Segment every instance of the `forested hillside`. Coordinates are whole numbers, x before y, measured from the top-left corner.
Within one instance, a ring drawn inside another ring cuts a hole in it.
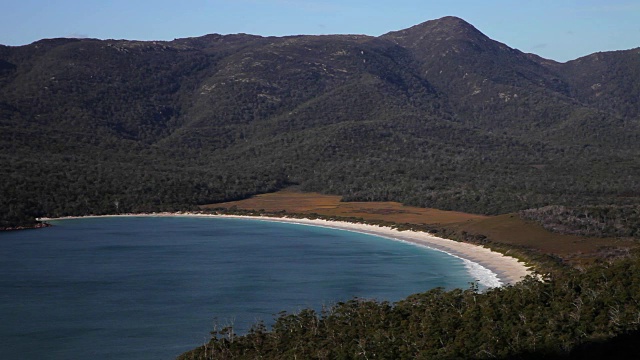
[[[446,17],[378,37],[351,35],[268,37],[245,35],[214,35],[163,42],[81,39],[50,39],[19,47],[0,47],[0,228],[30,223],[34,217],[186,209],[202,204],[242,198],[296,184],[306,190],[343,195],[345,200],[394,200],[413,205],[494,214],[552,205],[574,206],[593,205],[637,206],[639,201],[640,153],[638,49],[596,54],[562,64],[523,53],[491,39],[460,18]]]

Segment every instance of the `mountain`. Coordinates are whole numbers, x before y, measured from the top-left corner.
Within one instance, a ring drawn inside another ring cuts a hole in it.
[[[505,131],[510,134],[545,139],[552,137],[559,140],[573,137],[576,127],[585,132],[598,130],[599,124],[602,120],[598,114],[600,109],[587,99],[584,93],[575,89],[582,87],[583,74],[592,72],[593,65],[581,60],[567,64],[560,64],[523,53],[487,37],[471,25],[459,18],[447,17],[434,21],[429,21],[405,30],[389,33],[382,36],[410,50],[420,63],[422,74],[448,95],[461,121],[468,125],[496,131]],[[611,55],[599,69],[600,74],[607,73],[607,67],[617,67],[617,71],[609,83],[620,92],[626,92],[630,86],[626,82],[634,83],[634,78],[625,76],[635,74],[638,62],[631,56],[622,56],[617,60]],[[610,134],[606,141],[617,141],[626,134],[622,131]],[[637,119],[637,114],[626,110],[624,116]],[[582,143],[589,134],[581,134],[577,141]],[[623,115],[611,108],[608,115]],[[633,98],[633,91],[628,96]]]
[[[596,108],[604,112],[611,113],[624,118],[638,118],[640,114],[640,86],[637,80],[640,76],[640,48],[629,50],[593,54],[562,64],[560,69],[563,76],[570,87],[571,96],[588,105]]]
[[[264,37],[244,34],[217,35],[154,42],[86,39],[46,39],[21,47],[0,46],[0,220],[0,227],[28,222],[34,217],[141,211],[185,209],[201,204],[242,198],[298,184],[304,189],[343,195],[345,200],[394,200],[413,205],[494,214],[547,205],[638,204],[640,192],[636,186],[640,168],[636,160],[640,152],[638,50],[594,54],[563,64],[513,49],[489,38],[460,18],[445,17],[377,37],[354,35]]]

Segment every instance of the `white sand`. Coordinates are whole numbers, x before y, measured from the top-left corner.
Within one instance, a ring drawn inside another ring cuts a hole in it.
[[[410,231],[399,231],[389,227],[316,219],[305,219],[253,216],[219,215],[192,213],[154,213],[148,214],[105,215],[110,217],[127,216],[154,216],[158,217],[169,216],[212,217],[251,219],[265,221],[294,223],[303,225],[327,227],[369,234],[414,244],[445,252],[464,260],[468,270],[482,284],[488,287],[493,287],[516,283],[526,276],[533,273],[526,264],[516,259],[477,245],[440,238],[424,232]],[[56,220],[49,218],[43,218],[39,221]],[[79,218],[77,217],[66,217],[59,219]]]

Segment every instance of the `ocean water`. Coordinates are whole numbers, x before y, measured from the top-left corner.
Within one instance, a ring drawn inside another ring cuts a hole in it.
[[[170,359],[205,342],[214,326],[233,325],[237,333],[243,333],[258,319],[270,324],[279,311],[293,312],[309,307],[316,309],[355,297],[393,301],[436,287],[467,288],[474,279],[464,261],[437,251],[369,235],[319,227],[240,219],[176,217],[113,217],[58,220],[51,228],[0,233],[0,359],[62,359],[85,358],[108,359]]]

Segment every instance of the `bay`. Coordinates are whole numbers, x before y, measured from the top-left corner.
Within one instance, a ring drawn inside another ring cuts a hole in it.
[[[259,319],[269,324],[280,311],[294,312],[309,307],[316,309],[355,297],[393,301],[436,287],[466,288],[473,279],[461,259],[422,247],[370,235],[320,227],[242,219],[178,217],[107,217],[57,220],[51,228],[0,233],[0,318],[0,359],[62,359],[92,357],[104,359],[170,359],[207,341],[208,334],[214,327],[232,325],[240,335]]]

